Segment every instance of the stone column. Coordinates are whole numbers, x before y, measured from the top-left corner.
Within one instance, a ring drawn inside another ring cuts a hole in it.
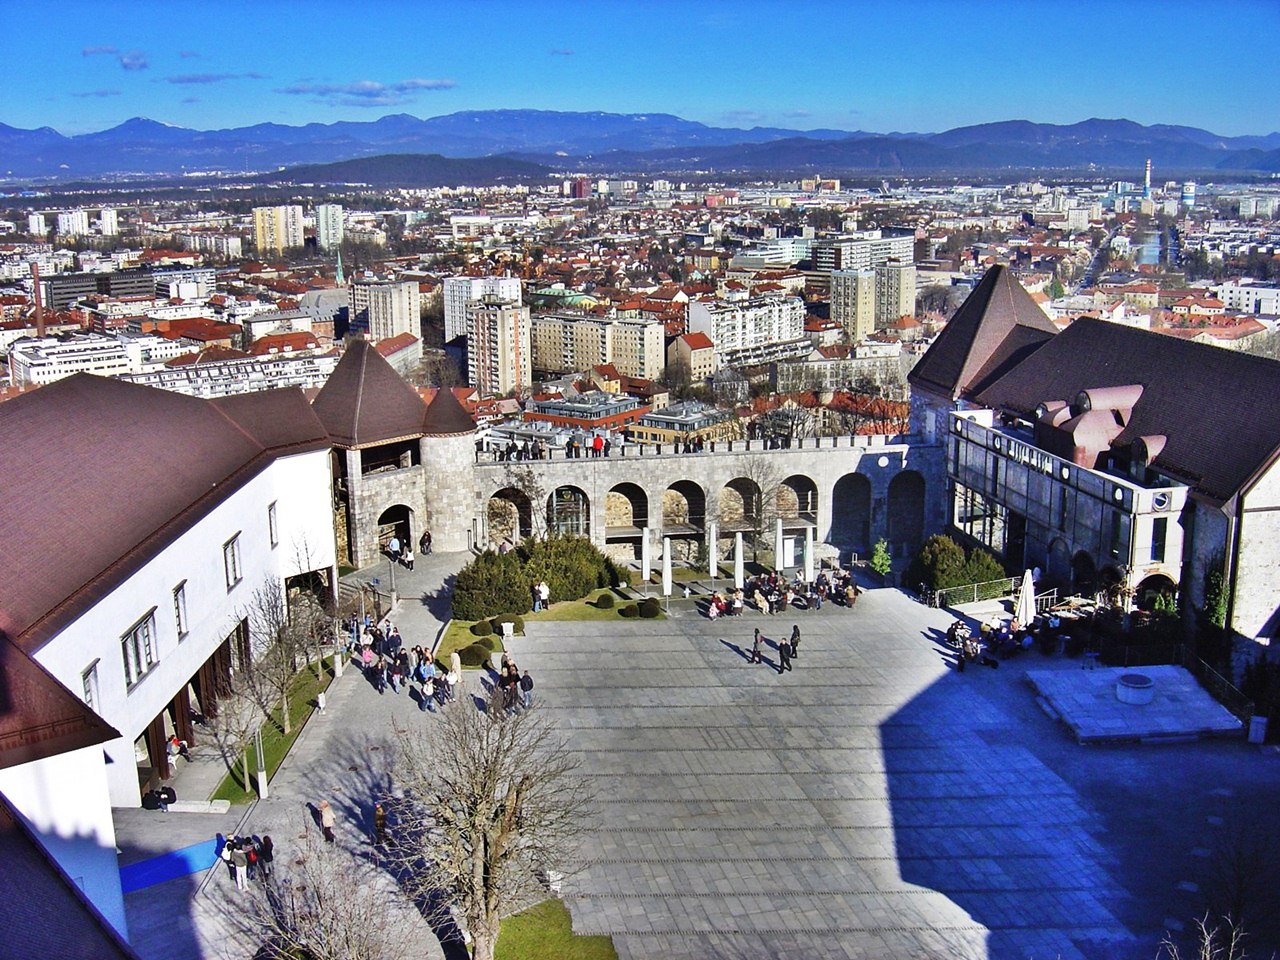
[[[805,539],[803,563],[804,575],[805,582],[813,583],[814,578],[815,528],[812,526],[806,526],[805,531]]]
[[[718,575],[718,525],[714,520],[706,523],[706,540],[707,544],[709,577],[714,581]]]
[[[781,518],[775,519],[774,544],[774,569],[779,570],[784,569],[783,556],[783,522]]]
[[[670,538],[664,537],[663,542],[662,571],[662,588],[664,597],[669,597],[672,591],[672,580]]]
[[[735,587],[740,590],[743,589],[745,583],[744,572],[744,546],[742,532],[735,532],[734,558],[734,577]]]
[[[641,527],[641,565],[642,583],[646,596],[652,571],[652,560],[651,551],[652,545],[650,533],[650,527]]]

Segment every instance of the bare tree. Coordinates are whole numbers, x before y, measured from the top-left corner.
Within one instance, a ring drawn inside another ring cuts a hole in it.
[[[751,525],[752,560],[758,560],[762,541],[768,542],[768,535],[779,516],[778,498],[784,477],[775,457],[754,451],[745,457],[738,477],[750,482],[733,487],[741,499],[741,516],[737,515],[737,503],[732,501],[719,507],[719,519],[726,524],[738,521]]]
[[[291,732],[289,689],[302,661],[306,659],[312,646],[315,625],[307,615],[291,616],[280,579],[268,576],[251,596],[247,609],[242,612],[257,647],[252,664],[246,666],[242,674],[260,710],[270,720],[272,708],[279,704],[281,708],[281,728],[286,735]]]
[[[299,823],[299,845],[285,857],[277,857],[272,880],[251,886],[249,900],[227,901],[229,917],[246,942],[263,945],[255,956],[270,960],[290,960],[303,956],[312,960],[405,960],[422,952],[418,944],[420,920],[408,901],[393,891],[393,881],[373,863],[355,858],[346,849],[322,842],[317,831]]]
[[[249,790],[252,782],[248,749],[260,724],[260,712],[253,697],[237,692],[233,692],[220,699],[216,717],[206,714],[206,723],[229,773],[233,772],[238,759],[241,764],[242,782],[245,789]]]
[[[1210,924],[1208,915],[1195,921],[1191,951],[1186,956],[1187,960],[1245,960],[1246,955],[1244,949],[1245,932],[1241,926],[1228,919],[1219,924]],[[1161,945],[1161,956],[1167,956],[1168,960],[1183,960],[1182,948],[1167,934]]]
[[[472,937],[474,960],[492,960],[501,917],[517,906],[546,898],[544,883],[553,872],[568,873],[591,797],[577,769],[579,763],[535,709],[506,718],[481,712],[465,701],[443,710],[437,735],[427,738],[400,732],[400,760],[392,773],[405,795],[394,846],[405,865],[402,882],[419,903],[438,904],[436,911],[463,918]]]

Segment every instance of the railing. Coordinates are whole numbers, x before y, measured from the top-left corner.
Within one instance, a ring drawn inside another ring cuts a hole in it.
[[[1037,613],[1043,613],[1057,605],[1058,599],[1057,589],[1054,588],[1035,596],[1035,609]]]
[[[706,441],[702,450],[684,453],[684,443],[633,443],[613,445],[607,455],[595,456],[593,451],[584,447],[576,448],[576,455],[571,456],[562,446],[546,447],[542,457],[517,455],[509,458],[504,450],[476,450],[476,464],[485,465],[519,462],[531,464],[583,459],[625,459],[639,457],[652,457],[725,456],[750,452],[764,452],[782,454],[803,451],[880,449],[905,445],[908,441],[907,435],[855,435],[806,438],[792,441],[791,446],[769,446],[766,440],[748,439]]]
[[[1185,650],[1181,665],[1194,675],[1203,687],[1230,712],[1238,718],[1247,727],[1255,711],[1255,704],[1246,695],[1220,674],[1201,659],[1195,656],[1190,647]]]
[[[1109,644],[1104,643],[1100,650],[1099,660],[1103,665],[1128,668],[1133,667],[1182,664],[1187,655],[1187,650],[1184,644],[1145,644],[1131,645]]]
[[[933,592],[932,596],[928,597],[930,606],[942,608],[1012,595],[1017,591],[1022,581],[1022,577],[1012,577],[999,580],[941,589]]]

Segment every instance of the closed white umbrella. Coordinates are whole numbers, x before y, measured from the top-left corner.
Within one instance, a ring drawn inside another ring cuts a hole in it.
[[[1028,627],[1036,615],[1034,578],[1032,571],[1029,569],[1025,571],[1015,607],[1014,616],[1021,626]]]

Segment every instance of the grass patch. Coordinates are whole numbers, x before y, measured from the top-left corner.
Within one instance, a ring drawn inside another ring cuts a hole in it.
[[[480,639],[487,641],[491,643],[496,653],[500,654],[504,648],[499,634],[483,638],[479,638],[470,632],[470,628],[475,621],[469,621],[453,619],[447,626],[434,655],[437,660],[448,664],[450,656],[454,651],[460,651]]]
[[[695,568],[679,566],[673,566],[671,572],[673,582],[689,582],[697,580],[710,580],[706,567]],[[657,564],[651,572],[650,583],[661,585],[662,577],[661,564]]]
[[[581,936],[573,934],[570,914],[563,902],[558,899],[550,899],[527,910],[503,920],[495,952],[496,960],[617,960],[617,954],[610,936]]]
[[[291,731],[287,736],[281,731],[279,705],[273,710],[271,721],[263,724],[262,732],[263,750],[268,778],[274,775],[315,708],[313,705],[319,692],[328,688],[334,676],[332,657],[325,659],[321,679],[316,678],[313,666],[305,667],[294,679],[289,693]],[[242,782],[243,762],[238,757],[234,769],[226,775],[210,799],[225,799],[234,804],[250,803],[257,795],[253,787]],[[248,749],[251,778],[257,769],[256,747],[251,743]]]

